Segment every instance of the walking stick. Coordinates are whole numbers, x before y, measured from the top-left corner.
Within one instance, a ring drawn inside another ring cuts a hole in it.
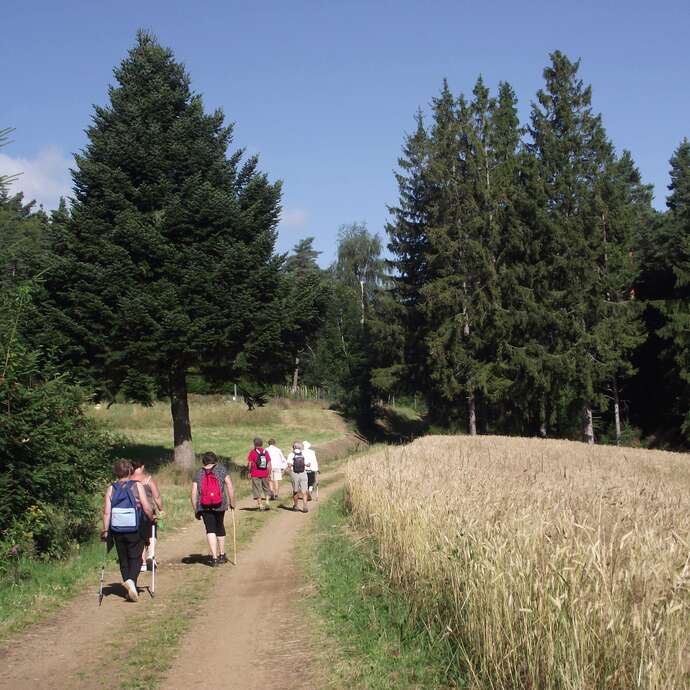
[[[105,549],[100,578],[99,592],[98,597],[98,604],[100,608],[104,596],[103,592],[104,578],[104,573],[106,564],[107,556],[107,539],[104,545],[104,549]]]
[[[233,537],[233,565],[237,566],[237,561],[236,538],[236,527],[235,514],[235,510],[233,507],[232,511],[232,515]]]
[[[152,551],[152,561],[151,582],[150,593],[151,597],[155,597],[155,576],[157,564],[156,561],[156,526],[155,521],[152,526],[152,535],[151,539]]]

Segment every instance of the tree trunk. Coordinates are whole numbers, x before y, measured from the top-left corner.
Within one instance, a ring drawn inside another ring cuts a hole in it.
[[[194,466],[195,457],[192,442],[191,426],[190,422],[186,380],[186,369],[180,365],[175,365],[170,372],[170,386],[171,408],[173,423],[174,445],[174,461],[176,465],[185,468],[190,468]]]
[[[299,366],[299,357],[295,357],[295,366],[293,376],[292,389],[292,393],[295,394],[298,388]]]
[[[584,441],[589,444],[594,444],[595,440],[594,437],[593,420],[591,407],[588,405],[586,405],[583,410],[583,414],[584,430],[583,428]]]
[[[616,377],[613,380],[614,409],[615,430],[616,436],[616,444],[620,446],[621,440],[621,432],[620,409],[619,392]]]
[[[547,425],[546,404],[544,400],[540,403],[539,418],[539,436],[542,438],[547,438]]]
[[[475,395],[474,391],[471,391],[468,396],[468,405],[469,417],[468,422],[469,434],[472,436],[477,436],[476,407],[476,402]]]
[[[360,279],[361,301],[361,320],[360,322],[363,326],[365,322],[365,313],[364,290],[364,281]]]

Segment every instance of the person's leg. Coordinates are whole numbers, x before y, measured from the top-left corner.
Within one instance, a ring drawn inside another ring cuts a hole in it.
[[[269,502],[269,497],[271,494],[271,490],[269,481],[268,477],[261,479],[262,488],[261,499],[264,503],[265,508],[266,510],[270,509]]]
[[[128,578],[129,571],[128,564],[127,547],[124,539],[124,535],[116,533],[113,533],[113,537],[118,558],[118,562],[123,582],[125,582]]]
[[[216,532],[216,526],[217,522],[215,512],[211,510],[204,510],[201,514],[206,531],[206,536],[212,559],[212,563],[215,563],[218,556],[218,542]]]
[[[258,511],[262,509],[260,497],[261,497],[261,483],[260,478],[253,477],[251,478],[252,488],[252,494],[257,506]]]
[[[216,532],[218,548],[218,554],[219,562],[222,563],[228,562],[225,555],[225,539],[226,533],[224,525],[224,521],[225,511],[216,511]]]
[[[129,575],[128,579],[131,579],[136,587],[138,578],[141,571],[142,556],[145,546],[145,541],[139,533],[127,534],[128,540],[127,548],[129,561]]]

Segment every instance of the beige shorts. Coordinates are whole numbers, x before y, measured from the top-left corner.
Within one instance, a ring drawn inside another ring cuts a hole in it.
[[[283,477],[283,473],[282,469],[272,469],[271,472],[271,480],[276,481],[281,481]]]
[[[267,496],[271,496],[271,491],[268,477],[251,477],[252,489],[252,494],[254,499],[258,499]]]
[[[307,475],[306,471],[301,473],[292,473],[292,478],[293,493],[307,492]]]

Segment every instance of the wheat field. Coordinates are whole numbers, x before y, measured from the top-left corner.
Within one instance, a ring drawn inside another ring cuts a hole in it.
[[[355,528],[375,538],[390,584],[409,600],[411,615],[449,646],[452,676],[465,678],[470,688],[669,689],[690,688],[690,456],[683,454],[587,445],[575,442],[499,437],[429,436],[402,448],[389,448],[350,462],[347,469],[347,497]]]

